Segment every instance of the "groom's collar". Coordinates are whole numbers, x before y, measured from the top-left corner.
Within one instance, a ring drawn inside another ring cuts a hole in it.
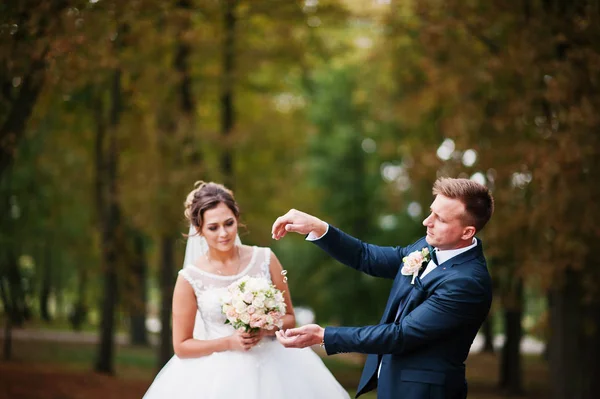
[[[482,253],[482,244],[480,239],[473,237],[473,243],[467,247],[460,248],[456,249],[449,249],[442,251],[435,249],[438,262],[438,266],[443,263],[448,262],[447,265],[451,267],[468,261],[478,256]]]
[[[434,248],[438,261],[438,265],[446,262],[451,260],[464,253],[465,253],[478,246],[478,242],[477,238],[473,237],[472,244],[468,246],[460,248],[454,249],[445,250],[441,250]]]

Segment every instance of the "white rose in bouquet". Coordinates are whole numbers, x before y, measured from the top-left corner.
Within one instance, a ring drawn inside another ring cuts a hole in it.
[[[226,318],[225,324],[230,324],[236,329],[248,332],[255,332],[262,328],[270,330],[276,327],[281,328],[283,324],[283,317],[286,311],[286,306],[282,292],[275,287],[271,282],[263,278],[246,276],[231,284],[222,299],[222,311]]]

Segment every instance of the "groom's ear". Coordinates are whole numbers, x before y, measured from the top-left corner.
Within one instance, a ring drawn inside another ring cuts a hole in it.
[[[464,226],[463,232],[461,238],[463,240],[469,240],[473,238],[476,232],[476,230],[474,226],[466,226],[465,228]]]

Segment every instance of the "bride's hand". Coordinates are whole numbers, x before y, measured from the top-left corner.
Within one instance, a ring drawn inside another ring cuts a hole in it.
[[[263,339],[265,337],[274,337],[275,335],[275,329],[271,330],[263,329],[261,329],[256,333],[259,338],[259,341]]]
[[[260,341],[261,337],[256,333],[249,333],[236,330],[230,337],[230,346],[231,350],[242,351],[248,351]]]
[[[248,333],[251,337],[255,338],[256,342],[255,345],[259,343],[264,337],[273,336],[275,336],[275,330],[259,329],[259,331],[250,333]]]

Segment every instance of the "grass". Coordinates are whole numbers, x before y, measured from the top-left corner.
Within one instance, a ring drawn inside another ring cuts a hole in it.
[[[96,356],[97,346],[93,344],[38,341],[20,341],[13,341],[14,359],[20,363],[33,363],[41,365],[58,365],[61,369],[72,370],[92,370]],[[115,355],[116,375],[126,379],[152,379],[157,368],[155,351],[149,348],[117,345]]]
[[[31,320],[26,321],[25,326],[28,329],[50,331],[73,331],[72,325],[67,319],[61,318],[56,318],[49,322],[36,318],[32,318]],[[98,326],[90,323],[82,323],[80,330],[81,332],[85,332],[98,333]],[[124,329],[118,328],[119,332],[127,332]]]
[[[0,386],[0,399],[71,399],[138,398],[142,396],[157,372],[155,349],[124,346],[116,346],[116,377],[100,375],[92,371],[96,352],[96,345],[90,344],[59,342],[15,340],[13,344],[13,360],[9,362],[0,362],[0,372],[3,382]],[[498,364],[497,355],[477,354],[469,357],[467,364],[469,387],[469,399],[497,399],[504,398],[496,388]],[[323,358],[326,365],[353,397],[362,369],[362,356],[349,354]],[[538,399],[548,397],[544,387],[547,380],[545,364],[538,357],[526,357],[524,362],[526,395],[521,398]],[[360,397],[366,399],[377,399],[374,392]]]

